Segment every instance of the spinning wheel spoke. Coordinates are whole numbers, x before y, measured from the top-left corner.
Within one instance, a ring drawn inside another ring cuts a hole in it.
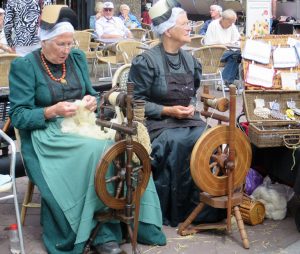
[[[223,151],[223,153],[227,155],[229,154],[229,146],[227,143]]]
[[[113,145],[104,155],[97,167],[95,177],[95,189],[98,196],[103,202],[107,206],[114,209],[120,210],[124,208],[126,204],[126,141],[122,140]],[[131,174],[133,194],[133,203],[135,203],[136,196],[135,191],[140,184],[142,192],[146,189],[151,172],[150,160],[147,152],[143,146],[137,142],[133,142],[133,153],[135,153],[139,160],[139,165],[133,167]]]
[[[212,128],[202,135],[195,145],[192,152],[190,166],[192,176],[197,186],[203,191],[215,196],[227,195],[227,178],[225,165],[229,155],[229,126],[219,125],[219,126]],[[239,187],[242,183],[250,166],[251,160],[251,147],[246,137],[242,131],[237,128],[235,130],[235,137],[236,143],[235,147],[236,153],[234,178],[234,188]]]

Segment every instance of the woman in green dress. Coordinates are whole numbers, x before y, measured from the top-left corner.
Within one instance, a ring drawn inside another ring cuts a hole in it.
[[[21,141],[21,150],[28,176],[39,188],[42,200],[41,215],[41,221],[43,228],[43,240],[48,253],[54,254],[67,253],[82,253],[85,244],[97,222],[93,218],[95,212],[107,208],[96,195],[94,187],[94,175],[99,159],[104,151],[112,145],[112,141],[97,139],[61,132],[61,122],[66,118],[75,115],[78,108],[72,101],[81,99],[89,111],[95,111],[97,107],[97,93],[92,87],[89,77],[85,54],[79,50],[72,49],[73,40],[75,13],[69,8],[62,5],[60,9],[53,5],[45,7],[42,16],[40,34],[41,42],[41,48],[23,57],[18,58],[12,63],[9,77],[10,83],[10,116],[13,126],[19,129]],[[138,241],[145,243],[163,245],[167,242],[161,229],[162,223],[159,201],[153,182],[150,178],[148,186],[141,200],[139,223]],[[102,225],[93,243],[98,253],[122,253],[119,244],[122,238],[121,233],[120,222],[113,221]],[[54,18],[56,13],[57,18],[53,24],[47,22],[47,17]]]

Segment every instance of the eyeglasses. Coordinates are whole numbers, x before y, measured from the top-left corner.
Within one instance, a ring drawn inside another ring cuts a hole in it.
[[[112,12],[113,9],[107,8],[102,9],[106,12]]]
[[[178,27],[185,30],[190,30],[191,29],[191,25],[188,21],[187,23],[179,24],[177,24],[173,27]]]
[[[69,49],[73,48],[75,46],[74,42],[70,43],[59,42],[53,41],[56,46],[62,50]]]

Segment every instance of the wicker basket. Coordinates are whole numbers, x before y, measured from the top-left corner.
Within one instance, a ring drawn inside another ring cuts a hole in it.
[[[258,201],[252,200],[248,195],[244,194],[242,199],[242,203],[240,205],[240,210],[241,216],[243,220],[246,224],[252,225],[256,225],[262,223],[265,217],[265,208],[264,204]]]
[[[258,98],[264,99],[267,107],[269,102],[275,100],[279,103],[281,107],[280,111],[284,114],[287,108],[286,101],[293,99],[296,103],[296,107],[300,109],[300,91],[294,91],[258,90],[248,90],[243,93],[244,108],[247,119],[249,123],[249,137],[251,142],[258,147],[277,147],[287,145],[296,144],[299,142],[300,134],[300,125],[299,127],[300,116],[295,115],[295,121],[287,120],[277,120],[271,117],[267,119],[260,118],[254,114],[255,105],[254,100]]]
[[[271,45],[275,47],[280,45],[282,47],[288,47],[287,42],[288,38],[291,38],[296,39],[300,41],[300,36],[296,35],[267,35],[263,36],[258,36],[251,39],[260,40],[271,43]],[[273,82],[272,90],[273,89],[281,89],[281,79],[280,75],[275,75]],[[252,62],[251,60],[243,59],[242,61],[244,74],[245,73],[247,73],[248,67],[248,65]],[[245,87],[249,90],[259,90],[263,88],[256,86],[254,86],[245,82]],[[270,63],[266,65],[257,63],[255,64],[260,65],[264,67],[271,68],[272,68],[273,64],[273,60],[271,55]],[[241,40],[241,50],[243,51],[245,45],[246,39],[244,36]],[[280,72],[290,72],[290,68],[281,68],[280,67]],[[296,72],[300,72],[300,65],[292,69]],[[279,70],[279,69],[275,69],[275,70]]]

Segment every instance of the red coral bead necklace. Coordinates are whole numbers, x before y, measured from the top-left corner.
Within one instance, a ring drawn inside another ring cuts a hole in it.
[[[46,62],[44,55],[43,55],[41,51],[41,60],[43,64],[43,65],[45,68],[46,72],[50,78],[54,81],[58,82],[62,84],[66,84],[67,82],[65,78],[66,76],[66,66],[65,61],[62,65],[62,76],[59,78],[55,78]]]

